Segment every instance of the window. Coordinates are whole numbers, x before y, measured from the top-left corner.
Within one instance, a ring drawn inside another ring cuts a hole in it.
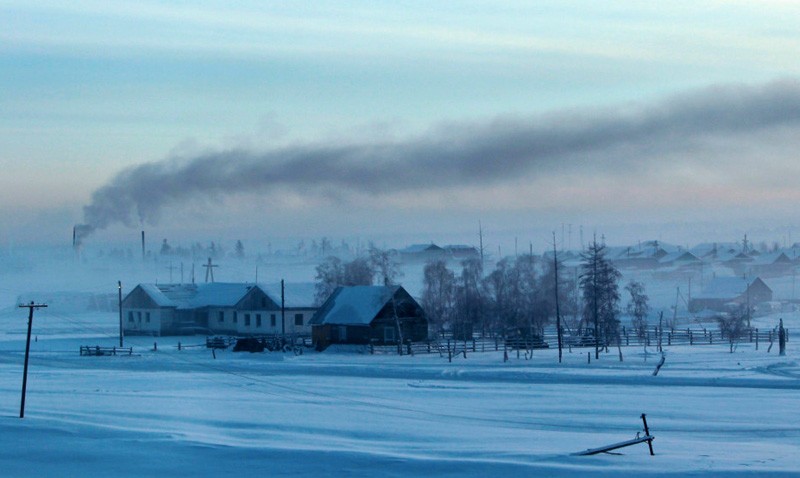
[[[303,314],[295,314],[295,326],[302,326],[303,324]]]
[[[134,322],[134,316],[132,311],[129,311],[128,314],[128,322]]]
[[[151,323],[150,322],[151,317],[150,312],[146,312],[145,315],[145,320],[147,323]]]
[[[218,314],[218,322],[223,324],[225,315],[224,311],[219,311]]]
[[[232,318],[233,323],[238,323],[238,316],[236,311],[234,311],[233,314],[233,320]]]
[[[394,342],[395,340],[395,328],[393,327],[385,327],[384,330],[384,341],[387,342]]]
[[[248,327],[251,325],[251,315],[246,313],[245,315],[244,313],[244,325]]]
[[[271,314],[270,317],[270,326],[272,327],[276,327],[276,316],[275,314]]]
[[[138,312],[137,313],[137,318],[139,323],[143,322],[142,321],[142,312],[140,311]]]
[[[262,328],[262,318],[261,314],[256,314],[256,327],[260,328],[261,326]]]

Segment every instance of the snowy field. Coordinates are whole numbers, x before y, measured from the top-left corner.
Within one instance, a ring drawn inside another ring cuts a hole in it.
[[[297,355],[218,352],[216,360],[205,347],[177,349],[175,345],[201,344],[203,337],[158,338],[158,351],[152,351],[154,338],[126,337],[126,346],[133,346],[133,356],[80,357],[79,345],[116,346],[116,316],[108,313],[62,314],[39,310],[35,318],[25,419],[18,419],[24,348],[26,310],[8,308],[0,314],[0,457],[3,477],[32,476],[456,476],[798,476],[800,472],[800,369],[797,350],[791,341],[785,358],[747,344],[730,354],[725,345],[676,347],[666,350],[666,363],[657,377],[651,375],[659,356],[645,357],[639,348],[624,348],[625,362],[619,363],[615,350],[588,365],[584,348],[565,354],[565,362],[558,366],[555,350],[536,351],[531,361],[512,354],[506,364],[500,352],[470,354],[450,362],[439,356],[373,356],[343,351]],[[656,455],[649,456],[646,443],[592,457],[574,456],[575,452],[633,438],[641,429],[640,413],[647,413]]]

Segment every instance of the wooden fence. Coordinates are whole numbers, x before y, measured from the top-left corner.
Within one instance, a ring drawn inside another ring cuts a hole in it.
[[[436,354],[451,358],[460,354],[488,352],[504,350],[508,352],[552,348],[557,348],[558,340],[555,326],[545,329],[543,335],[534,339],[516,338],[504,338],[500,336],[476,336],[470,339],[460,340],[446,336],[422,342],[407,343],[403,345],[379,345],[371,344],[367,347],[372,354],[412,355],[421,354]],[[732,341],[719,330],[701,328],[693,329],[663,329],[656,326],[648,329],[639,334],[622,326],[618,331],[619,345],[623,347],[639,347],[648,346],[655,347],[659,350],[666,346],[681,345],[729,345]],[[752,327],[733,339],[734,344],[745,343],[754,343],[757,351],[761,345],[769,347],[778,342],[778,329],[761,330]],[[573,334],[562,330],[562,343],[564,349],[581,348],[595,348],[594,336]],[[607,344],[611,347],[617,347],[617,339],[615,338]],[[784,328],[786,342],[789,342],[789,330]]]
[[[132,355],[132,347],[127,348],[113,347],[87,346],[80,346],[80,356],[105,356],[128,355]]]

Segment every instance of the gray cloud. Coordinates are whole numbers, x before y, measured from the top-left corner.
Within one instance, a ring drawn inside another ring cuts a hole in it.
[[[234,150],[202,154],[192,158],[172,159],[139,165],[123,171],[93,194],[91,203],[84,207],[85,222],[93,228],[103,228],[116,223],[134,225],[142,222],[155,223],[164,207],[204,195],[225,195],[244,192],[271,192],[282,186],[312,195],[321,191],[378,195],[404,191],[492,184],[518,178],[523,175],[546,175],[558,171],[573,171],[579,168],[644,167],[658,155],[692,150],[692,144],[711,138],[737,137],[771,128],[800,125],[800,82],[792,79],[772,82],[757,86],[731,85],[709,87],[647,104],[626,104],[610,108],[565,111],[527,118],[503,118],[481,123],[454,123],[441,125],[424,135],[401,141],[340,144],[302,144],[264,152]]]

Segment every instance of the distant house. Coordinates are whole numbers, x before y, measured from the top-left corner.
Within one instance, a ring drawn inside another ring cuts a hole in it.
[[[693,297],[689,303],[689,312],[695,312],[706,310],[722,312],[731,310],[741,306],[755,307],[759,303],[771,301],[773,296],[772,290],[759,278],[745,279],[741,277],[717,277],[706,286],[701,293]]]
[[[459,260],[462,260],[474,258],[480,258],[480,253],[477,248],[467,245],[444,245],[443,248],[447,255],[451,258]]]
[[[403,260],[412,261],[426,261],[443,258],[445,257],[445,250],[441,247],[433,243],[428,244],[415,244],[399,250],[397,251],[399,255]]]
[[[788,275],[794,266],[794,261],[783,252],[779,251],[778,252],[766,253],[754,258],[754,259],[745,265],[750,275],[767,276],[774,276]]]
[[[402,341],[424,341],[428,335],[428,322],[423,310],[414,298],[401,286],[351,286],[338,288],[322,305],[311,320],[313,341],[318,350],[322,350],[331,344],[365,344],[369,343],[390,344],[398,343],[402,334]]]
[[[311,331],[309,321],[316,309],[313,305],[313,285],[300,285],[286,284],[282,321],[280,285],[268,285],[237,283],[208,283],[204,284],[140,284],[127,295],[122,302],[123,325],[126,334],[139,335],[169,335],[212,334],[256,335],[283,334],[309,335]]]

